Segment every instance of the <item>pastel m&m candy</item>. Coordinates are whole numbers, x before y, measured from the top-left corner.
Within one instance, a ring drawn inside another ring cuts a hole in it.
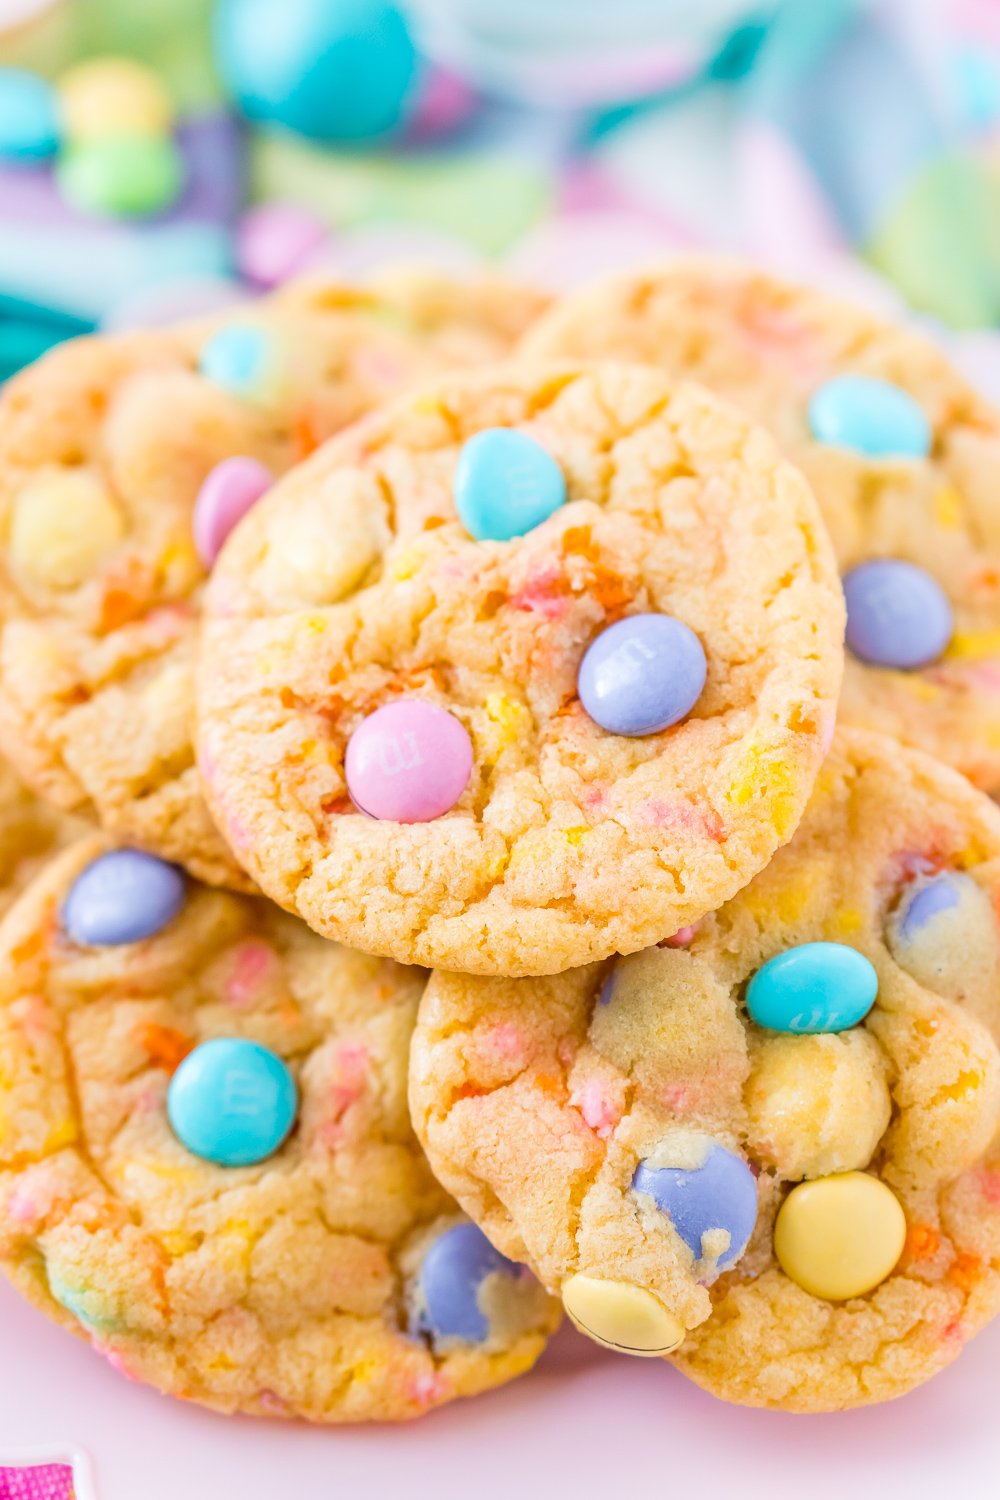
[[[846,643],[851,653],[869,664],[909,671],[939,660],[952,638],[954,627],[952,606],[940,585],[926,570],[904,560],[884,558],[862,563],[845,574],[843,585],[847,612]]]
[[[32,73],[18,69],[0,68],[0,158],[30,162],[42,160],[52,155],[58,147],[60,134],[56,96],[50,85]]]
[[[744,1252],[757,1218],[757,1194],[755,1178],[744,1160],[709,1137],[686,1133],[663,1145],[655,1155],[639,1163],[631,1182],[635,1193],[649,1196],[661,1212],[667,1215],[696,1261],[705,1261],[713,1270],[724,1271],[736,1263]]]
[[[799,1034],[838,1032],[857,1025],[871,1009],[878,992],[878,978],[872,963],[853,947],[831,942],[815,942],[794,946],[768,960],[751,979],[746,996],[747,1010],[753,1022],[764,1029]]]
[[[168,1116],[176,1136],[192,1154],[226,1167],[248,1166],[263,1161],[276,1152],[292,1130],[299,1102],[295,1082],[285,1062],[267,1047],[242,1038],[215,1038],[196,1047],[182,1062],[170,1081],[167,1104]]]
[[[891,1274],[902,1252],[906,1234],[906,1217],[896,1196],[880,1179],[863,1172],[853,1171],[799,1184],[789,1193],[777,1215],[774,1231],[774,1252],[784,1273],[811,1295],[832,1301],[841,1301],[866,1294]]]
[[[322,249],[328,238],[326,225],[307,209],[293,203],[267,202],[251,207],[238,224],[236,239],[236,261],[241,275],[262,289],[272,289],[298,271]]]
[[[943,994],[964,995],[970,986],[980,982],[989,987],[1000,963],[1000,924],[989,896],[972,876],[959,871],[947,870],[916,880],[906,888],[887,924],[887,942],[896,963],[922,985]]]
[[[139,850],[124,847],[101,855],[81,872],[73,884],[62,906],[61,920],[64,933],[76,944],[89,947],[114,946],[138,942],[159,932],[175,918],[184,903],[186,889],[184,877],[175,866]]]
[[[213,564],[231,530],[273,484],[273,476],[266,466],[251,457],[237,456],[223,461],[212,469],[203,483],[196,499],[193,516],[193,534],[199,556],[207,568]]]
[[[698,701],[705,684],[707,670],[705,654],[698,637],[682,622],[664,614],[644,614],[627,617],[604,629],[587,648],[578,672],[578,691],[582,705],[592,719],[608,732],[629,736],[642,736],[659,732],[686,717]]]
[[[920,406],[907,392],[887,381],[863,375],[842,375],[829,380],[814,393],[809,405],[809,423],[812,434],[819,442],[851,449],[871,458],[924,458],[932,447],[932,433],[929,421]]]
[[[199,364],[202,375],[239,398],[254,401],[266,401],[271,399],[281,378],[281,358],[274,340],[264,328],[250,323],[232,323],[213,334],[202,347]]]
[[[473,763],[472,743],[464,726],[446,710],[420,700],[408,700],[383,706],[363,721],[350,738],[345,756],[345,774],[349,793],[357,806],[374,818],[409,823],[428,821],[443,815],[455,805],[467,786]]]
[[[127,218],[145,218],[161,212],[171,206],[179,196],[184,182],[184,167],[181,155],[171,139],[126,135],[109,135],[72,147],[60,161],[57,176],[61,190],[74,206],[86,213]]]
[[[560,1290],[566,1313],[578,1329],[596,1342],[617,1352],[646,1357],[662,1356],[678,1348],[685,1336],[684,1326],[653,1293],[631,1283],[577,1273],[567,1279]]]
[[[157,74],[143,63],[127,57],[108,56],[89,60],[76,65],[59,78],[60,107],[66,135],[75,143],[120,135],[165,136],[172,130],[173,108],[169,94]]]
[[[480,431],[463,445],[453,482],[456,507],[463,525],[478,540],[507,541],[537,527],[566,502],[566,481],[560,465],[536,440],[515,429],[497,428]]]
[[[483,1344],[489,1339],[492,1330],[490,1314],[502,1296],[537,1295],[537,1285],[527,1270],[511,1261],[495,1249],[477,1225],[464,1221],[444,1231],[429,1247],[421,1264],[414,1292],[413,1330],[427,1339],[439,1351],[455,1344]],[[496,1296],[489,1297],[487,1283],[492,1280]]]

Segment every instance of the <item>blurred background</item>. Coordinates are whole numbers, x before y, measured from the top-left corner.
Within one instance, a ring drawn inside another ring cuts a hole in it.
[[[213,309],[320,266],[353,278],[391,262],[425,262],[460,273],[486,260],[555,289],[697,247],[743,256],[847,293],[889,313],[912,308],[981,384],[1000,392],[1000,0],[506,0],[0,0],[0,381],[58,340],[87,330],[147,325]]]

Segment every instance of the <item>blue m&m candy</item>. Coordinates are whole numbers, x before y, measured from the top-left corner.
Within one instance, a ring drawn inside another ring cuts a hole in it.
[[[223,1166],[236,1167],[256,1164],[274,1154],[289,1134],[297,1112],[297,1088],[286,1063],[271,1050],[247,1039],[217,1038],[201,1044],[185,1058],[171,1079],[167,1104],[169,1122],[180,1141],[193,1154]]]
[[[420,1268],[414,1292],[414,1330],[440,1349],[453,1342],[482,1345],[491,1335],[489,1315],[483,1304],[483,1287],[489,1277],[503,1277],[509,1295],[537,1295],[537,1287],[530,1273],[505,1257],[493,1247],[480,1229],[471,1222],[462,1222],[444,1231],[427,1250]]]
[[[932,439],[931,425],[919,404],[906,392],[887,381],[863,375],[842,375],[829,380],[814,393],[809,406],[809,423],[812,434],[819,442],[851,449],[872,458],[894,457],[923,458],[931,451]]]
[[[200,372],[208,379],[237,397],[247,400],[268,400],[274,388],[277,357],[273,340],[264,328],[250,324],[233,323],[217,331],[202,347],[199,363]]]
[[[954,620],[951,604],[938,582],[922,568],[903,560],[882,558],[860,564],[845,575],[843,585],[847,612],[846,643],[852,654],[869,664],[910,671],[938,660],[953,636]]]
[[[186,889],[184,876],[175,866],[142,851],[125,847],[97,857],[75,880],[63,904],[61,918],[63,930],[75,944],[89,947],[112,946],[134,943],[154,935],[168,925],[179,912],[184,902]]]
[[[60,136],[56,96],[50,85],[32,73],[18,69],[0,68],[0,159],[18,160],[29,163],[50,157],[57,149]]]
[[[669,1217],[675,1229],[696,1260],[714,1261],[715,1270],[726,1271],[743,1255],[757,1218],[757,1183],[745,1160],[707,1136],[696,1142],[687,1134],[678,1144],[677,1165],[670,1165],[670,1144],[659,1149],[654,1158],[641,1162],[633,1177],[633,1191],[650,1196],[660,1211]],[[728,1244],[719,1251],[710,1238],[721,1230],[728,1236]],[[701,1159],[692,1165],[692,1148]]]
[[[746,1007],[755,1025],[774,1031],[801,1034],[840,1032],[857,1025],[868,1013],[877,997],[878,979],[872,963],[854,948],[831,942],[814,942],[791,947],[765,963],[753,977],[747,989]]]
[[[457,511],[464,526],[476,539],[506,541],[532,530],[560,508],[566,500],[566,482],[561,466],[537,441],[514,429],[498,428],[481,431],[464,443],[455,472],[454,494]]]
[[[578,674],[578,690],[581,703],[592,719],[608,732],[628,736],[641,736],[656,733],[682,720],[696,704],[706,683],[706,657],[698,637],[683,622],[664,614],[642,614],[620,620],[600,633],[585,652]]]

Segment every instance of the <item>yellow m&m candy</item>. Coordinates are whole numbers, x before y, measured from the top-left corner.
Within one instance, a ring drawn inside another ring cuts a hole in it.
[[[562,1299],[565,1310],[576,1327],[596,1342],[619,1352],[648,1357],[661,1356],[677,1348],[684,1339],[685,1327],[652,1293],[630,1283],[578,1274],[569,1277],[562,1287]]]
[[[58,82],[64,134],[74,145],[111,136],[164,136],[172,130],[174,111],[169,95],[155,72],[141,63],[125,57],[104,57],[81,63],[69,70]]]
[[[833,1302],[864,1295],[891,1274],[902,1251],[906,1233],[905,1215],[897,1198],[883,1182],[868,1173],[852,1171],[798,1184],[788,1195],[777,1216],[774,1232],[774,1252],[785,1275],[810,1294]]]

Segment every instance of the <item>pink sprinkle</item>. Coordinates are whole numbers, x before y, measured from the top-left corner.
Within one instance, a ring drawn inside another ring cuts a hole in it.
[[[822,753],[826,755],[829,751],[831,747],[836,727],[836,719],[835,715],[831,715],[824,721],[821,732],[820,741]]]
[[[266,1411],[279,1415],[283,1414],[288,1410],[286,1401],[271,1389],[262,1389],[257,1396],[258,1405]]]
[[[523,588],[510,598],[510,605],[514,608],[535,613],[553,621],[563,616],[570,607],[571,599],[567,593],[564,575],[560,569],[550,566],[529,579]]]
[[[557,1057],[563,1068],[567,1070],[572,1067],[579,1049],[579,1041],[571,1035],[567,1034],[560,1038],[557,1044]]]
[[[671,937],[664,940],[664,946],[675,948],[684,948],[688,946],[696,935],[697,924],[682,927]]]
[[[37,1200],[24,1193],[23,1188],[19,1186],[11,1195],[7,1203],[7,1216],[12,1222],[22,1224],[39,1221],[43,1215]]]
[[[373,346],[360,349],[353,360],[353,369],[356,376],[363,381],[376,387],[391,390],[398,386],[405,373],[400,361]]]
[[[583,796],[583,805],[590,809],[598,809],[604,806],[608,800],[608,791],[606,787],[596,786],[587,789]]]
[[[527,1050],[525,1038],[517,1028],[510,1023],[499,1023],[488,1030],[485,1039],[488,1050],[506,1061],[521,1062],[526,1058]]]
[[[570,1103],[579,1109],[587,1125],[602,1139],[606,1138],[621,1119],[621,1110],[616,1100],[609,1096],[600,1080],[590,1079],[570,1097]]]
[[[957,1319],[953,1319],[942,1329],[942,1339],[946,1342],[952,1343],[960,1345],[964,1343],[965,1334],[961,1322]]]
[[[692,1107],[694,1102],[690,1091],[686,1086],[679,1084],[671,1084],[664,1089],[662,1096],[664,1104],[668,1110],[681,1114],[688,1112]]]
[[[1000,1173],[993,1169],[983,1167],[975,1175],[975,1182],[982,1196],[993,1206],[1000,1206]]]
[[[123,1355],[112,1349],[95,1344],[94,1346],[98,1353],[102,1355],[116,1372],[131,1382],[136,1382],[137,1378],[127,1363]]]
[[[336,1150],[343,1142],[345,1134],[342,1122],[344,1114],[361,1096],[364,1091],[368,1069],[368,1049],[361,1044],[351,1043],[338,1048],[333,1058],[333,1075],[330,1088],[330,1111],[317,1132],[320,1142],[331,1150]]]
[[[434,1370],[416,1375],[409,1384],[408,1391],[410,1398],[418,1405],[426,1408],[445,1399],[451,1392],[451,1383],[442,1372]]]
[[[264,980],[279,963],[278,957],[269,945],[259,940],[252,939],[243,943],[234,951],[232,971],[223,989],[227,1000],[234,1008],[245,1008],[257,998]]]
[[[669,827],[696,837],[706,837],[715,842],[724,842],[728,835],[725,825],[713,809],[697,809],[683,803],[672,803],[653,798],[640,805],[638,811],[646,821],[662,827]]]

